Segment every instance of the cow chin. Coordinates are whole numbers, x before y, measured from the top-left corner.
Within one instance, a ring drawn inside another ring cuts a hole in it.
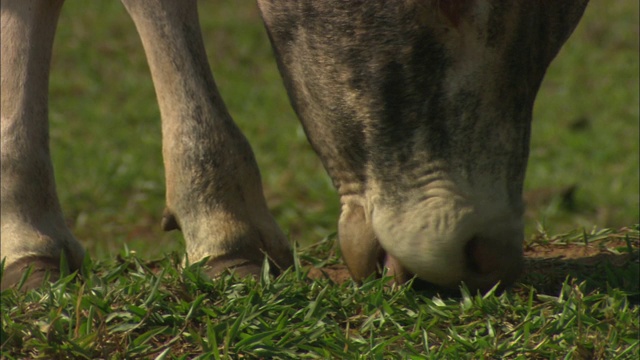
[[[399,206],[374,206],[372,216],[373,230],[380,244],[386,253],[385,265],[397,279],[413,274],[419,278],[433,284],[449,288],[456,288],[463,282],[472,290],[488,290],[499,282],[502,287],[512,284],[520,274],[523,262],[523,225],[520,211],[481,202],[471,202],[457,201],[449,197],[437,196],[411,204],[406,202]]]

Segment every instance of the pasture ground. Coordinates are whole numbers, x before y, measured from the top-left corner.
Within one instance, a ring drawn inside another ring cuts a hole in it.
[[[153,261],[144,260],[126,249],[112,261],[86,262],[81,283],[70,276],[26,294],[11,290],[2,293],[2,359],[38,358],[49,359],[240,359],[397,359],[637,359],[639,354],[639,263],[640,228],[578,233],[551,238],[542,233],[528,248],[525,274],[516,285],[505,293],[472,294],[462,286],[460,293],[439,293],[437,289],[408,285],[390,288],[385,279],[368,279],[359,286],[347,278],[331,237],[297,254],[295,267],[274,280],[266,273],[259,279],[238,280],[228,276],[213,281],[199,274],[196,264],[182,270],[178,253]]]
[[[135,29],[118,1],[67,1],[56,40],[50,91],[51,143],[60,198],[69,224],[89,253],[82,282],[71,281],[71,277],[27,294],[10,291],[2,292],[2,358],[111,358],[312,358],[388,358],[637,359],[639,355],[639,176],[639,3],[634,1],[592,1],[580,26],[550,68],[535,106],[531,151],[525,195],[527,201],[526,272],[514,288],[503,294],[438,294],[435,290],[406,287],[388,288],[380,278],[357,285],[347,280],[333,242],[339,208],[337,196],[318,159],[314,156],[289,105],[254,3],[228,0],[200,1],[202,26],[213,71],[229,110],[252,144],[261,169],[268,203],[290,240],[306,247],[298,253],[298,267],[278,278],[237,281],[227,277],[214,282],[200,277],[195,267],[182,270],[178,264],[183,245],[180,233],[161,233],[159,225],[164,199],[159,114],[149,73]]]

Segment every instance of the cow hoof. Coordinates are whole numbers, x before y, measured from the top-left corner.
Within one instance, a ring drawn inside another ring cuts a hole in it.
[[[60,260],[54,258],[39,256],[29,256],[18,260],[9,265],[4,269],[0,288],[3,291],[10,288],[16,288],[22,291],[28,291],[41,287],[45,281],[54,282],[60,278]],[[24,275],[31,268],[30,274],[23,284],[19,287],[21,281]]]
[[[253,277],[258,278],[262,272],[262,264],[260,264],[250,260],[240,258],[222,257],[218,257],[213,259],[209,259],[203,267],[204,274],[213,279],[215,279],[229,273],[239,278]]]

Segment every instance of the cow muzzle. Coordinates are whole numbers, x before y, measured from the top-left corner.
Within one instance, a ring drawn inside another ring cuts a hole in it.
[[[497,284],[503,287],[511,285],[521,273],[523,265],[523,228],[521,211],[511,208],[472,204],[464,204],[446,199],[440,199],[427,205],[407,211],[401,209],[377,208],[373,214],[373,230],[385,254],[383,262],[388,274],[393,276],[397,282],[402,282],[414,276],[433,284],[449,288],[456,288],[464,282],[470,290],[487,290]]]

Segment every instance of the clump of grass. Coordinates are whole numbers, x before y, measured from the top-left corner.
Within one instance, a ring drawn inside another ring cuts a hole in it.
[[[525,282],[504,293],[472,294],[463,286],[458,296],[443,297],[433,290],[421,291],[408,285],[389,287],[385,279],[370,279],[359,285],[349,281],[338,284],[327,278],[309,280],[307,264],[327,265],[326,255],[332,246],[331,240],[296,256],[297,266],[276,278],[269,277],[267,268],[260,279],[236,279],[229,274],[213,281],[201,275],[198,263],[182,269],[179,256],[175,254],[147,263],[126,250],[114,261],[87,261],[81,281],[75,281],[73,274],[28,293],[9,290],[2,292],[2,357],[8,359],[36,358],[121,359],[147,358],[166,359],[268,358],[281,359],[328,358],[352,359],[369,358],[515,358],[544,359],[564,357],[578,359],[637,359],[639,352],[639,307],[627,290],[611,286],[605,279],[599,287],[589,286],[576,274],[559,282],[560,290],[552,295],[540,291],[546,284]],[[637,252],[637,228],[608,234],[630,238],[633,250]],[[340,261],[330,256],[329,265]],[[628,263],[637,266],[637,257]]]

